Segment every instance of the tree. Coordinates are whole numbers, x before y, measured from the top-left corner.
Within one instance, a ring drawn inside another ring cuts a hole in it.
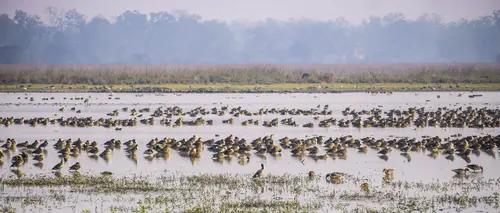
[[[491,62],[493,58],[498,61],[498,53],[500,43],[500,9],[489,15],[473,19],[443,22],[437,14],[425,14],[414,20],[406,18],[403,14],[395,13],[380,17],[370,17],[361,24],[353,24],[342,18],[326,21],[321,21],[302,19],[292,19],[285,21],[270,19],[254,24],[228,23],[215,20],[207,20],[197,15],[181,11],[169,12],[157,12],[146,14],[136,11],[125,11],[113,20],[97,16],[87,18],[76,10],[59,10],[55,8],[47,8],[48,22],[44,24],[39,17],[17,9],[13,17],[0,13],[0,31],[1,63],[38,63],[57,64],[62,63],[83,64],[136,63],[172,64],[281,63],[382,63],[405,62]]]
[[[20,48],[16,46],[4,46],[0,47],[0,64],[15,64],[21,62],[22,53]]]

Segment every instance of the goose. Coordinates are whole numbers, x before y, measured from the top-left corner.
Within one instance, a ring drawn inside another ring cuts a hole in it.
[[[258,170],[253,176],[253,178],[258,178],[263,176],[265,168],[263,163],[262,165],[261,163],[261,169]]]
[[[483,171],[483,167],[475,164],[471,164],[467,165],[467,168],[473,170],[473,172],[476,172],[477,170],[481,170],[482,173]]]

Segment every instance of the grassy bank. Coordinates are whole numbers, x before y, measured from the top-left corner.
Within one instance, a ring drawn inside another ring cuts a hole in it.
[[[243,93],[262,92],[355,92],[378,91],[468,91],[472,90],[479,91],[500,91],[500,83],[464,84],[436,84],[432,83],[428,84],[386,83],[370,84],[372,83],[358,84],[330,83],[304,83],[302,84],[281,84],[259,85],[242,85],[220,84],[182,84],[140,85],[100,85],[78,84],[71,85],[63,84],[26,84],[4,85],[0,86],[0,92],[111,92],[187,92],[213,93],[224,92],[239,92]]]

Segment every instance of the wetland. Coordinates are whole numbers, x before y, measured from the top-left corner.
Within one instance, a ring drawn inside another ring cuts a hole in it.
[[[497,212],[499,207],[500,172],[497,158],[500,141],[500,92],[442,91],[438,92],[316,93],[233,93],[207,94],[165,93],[27,93],[2,93],[0,107],[0,186],[1,212],[352,212]]]

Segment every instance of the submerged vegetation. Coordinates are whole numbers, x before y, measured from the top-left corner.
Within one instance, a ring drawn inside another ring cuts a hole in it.
[[[172,211],[199,212],[269,211],[274,212],[319,212],[325,209],[332,209],[338,212],[346,212],[351,210],[395,212],[415,210],[420,211],[435,211],[450,207],[459,209],[478,208],[493,210],[499,208],[499,196],[495,189],[499,187],[500,180],[476,178],[470,181],[459,180],[445,181],[437,181],[426,183],[398,181],[379,184],[371,182],[370,190],[350,189],[340,187],[344,184],[360,185],[360,179],[353,176],[346,176],[342,184],[330,184],[321,178],[310,179],[303,175],[266,175],[258,180],[251,179],[249,174],[240,175],[220,174],[204,174],[184,175],[176,173],[167,173],[159,176],[119,177],[108,177],[76,174],[62,178],[37,176],[18,178],[1,178],[0,183],[4,191],[18,190],[21,195],[17,197],[6,195],[2,197],[4,209],[8,210],[20,200],[23,208],[32,205],[39,205],[45,209],[52,203],[60,202],[62,208],[67,208],[75,201],[75,196],[91,197],[92,195],[111,196],[101,201],[101,206],[107,206],[111,212],[124,212],[142,209],[147,212],[168,212]],[[41,193],[49,193],[47,195],[29,194],[26,190],[35,187]],[[483,190],[479,193],[474,192],[469,189]]]

